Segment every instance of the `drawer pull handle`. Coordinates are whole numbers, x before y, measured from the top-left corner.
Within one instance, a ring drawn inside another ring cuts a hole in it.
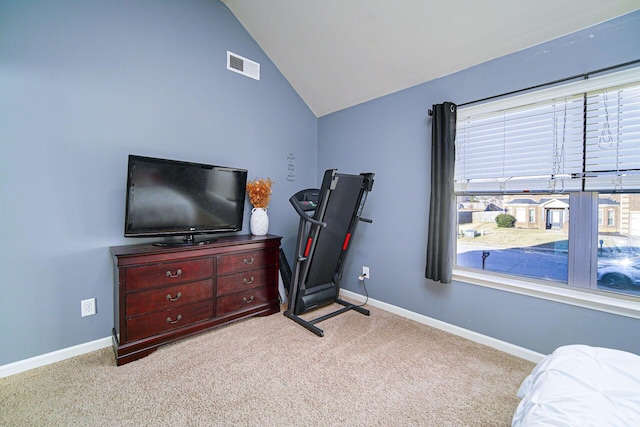
[[[246,265],[250,265],[253,264],[254,260],[254,257],[250,258],[252,259],[247,260],[246,258],[243,260]]]
[[[254,300],[254,296],[253,295],[248,299],[245,297],[243,297],[243,301],[246,303],[250,303]]]
[[[171,324],[175,324],[179,322],[182,318],[182,316],[180,315],[178,315],[175,321],[170,318],[172,317],[167,317],[166,322]]]
[[[179,277],[182,273],[182,270],[180,269],[178,269],[174,275],[171,271],[166,271],[166,276],[171,278],[175,278]]]
[[[166,299],[173,302],[178,300],[182,295],[181,292],[179,292],[175,295],[177,296],[174,298],[169,294],[166,295]]]
[[[248,280],[245,278],[243,278],[244,285],[245,284],[252,284],[254,282],[254,278],[255,277],[251,276],[250,280]]]

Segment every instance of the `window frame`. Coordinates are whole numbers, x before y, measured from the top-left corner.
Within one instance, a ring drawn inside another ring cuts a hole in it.
[[[453,271],[453,280],[519,294],[633,318],[640,319],[640,297],[633,296],[594,289],[597,260],[597,238],[599,221],[608,222],[608,214],[606,209],[600,216],[597,203],[598,193],[585,191],[568,191],[565,193],[580,200],[585,199],[590,206],[571,210],[569,224],[575,224],[582,219],[573,215],[590,216],[590,223],[581,225],[583,236],[577,237],[577,226],[571,227],[569,240],[570,250],[586,253],[593,265],[586,274],[591,277],[585,277],[583,273],[569,271],[568,284],[523,277],[458,266],[454,262]],[[574,95],[579,92],[587,92],[640,81],[640,68],[634,68],[548,88],[472,106],[458,108],[458,116],[473,116],[535,103],[558,97]],[[570,253],[568,269],[581,270],[580,266],[576,267],[576,252]],[[453,256],[457,261],[457,244]],[[594,230],[585,232],[583,228],[593,228]],[[504,194],[521,194],[517,192],[506,192]],[[452,232],[458,234],[457,226]]]
[[[490,273],[480,270],[456,266],[453,270],[453,280],[494,289],[576,306],[633,318],[640,319],[640,303],[634,298],[621,294],[609,295],[605,293],[557,285],[530,278],[525,279],[515,276],[511,276],[498,273]]]

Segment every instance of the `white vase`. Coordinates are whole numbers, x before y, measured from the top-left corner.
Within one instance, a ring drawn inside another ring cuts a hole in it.
[[[266,235],[268,231],[269,224],[269,220],[266,208],[252,208],[252,214],[250,220],[250,229],[252,234],[258,236]]]

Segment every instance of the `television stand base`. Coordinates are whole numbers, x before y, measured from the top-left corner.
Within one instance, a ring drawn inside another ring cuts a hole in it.
[[[214,243],[219,239],[215,238],[211,238],[199,241],[195,239],[193,235],[189,235],[184,237],[183,241],[163,242],[157,242],[153,244],[154,246],[171,248],[172,247],[200,246]]]

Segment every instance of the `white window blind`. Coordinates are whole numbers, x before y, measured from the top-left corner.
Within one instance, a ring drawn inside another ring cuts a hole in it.
[[[586,100],[586,118],[585,171],[586,175],[585,190],[611,190],[615,191],[640,190],[640,83],[636,83],[597,91],[588,93]]]
[[[577,189],[581,184],[579,177],[571,178],[582,171],[583,96],[566,97],[496,112],[478,117],[464,117],[458,120],[456,139],[456,190],[465,192],[560,191],[567,189]]]
[[[485,105],[458,110],[456,150],[455,189],[458,194],[579,191],[583,189],[620,191],[640,190],[640,69],[635,69],[489,103]]]

